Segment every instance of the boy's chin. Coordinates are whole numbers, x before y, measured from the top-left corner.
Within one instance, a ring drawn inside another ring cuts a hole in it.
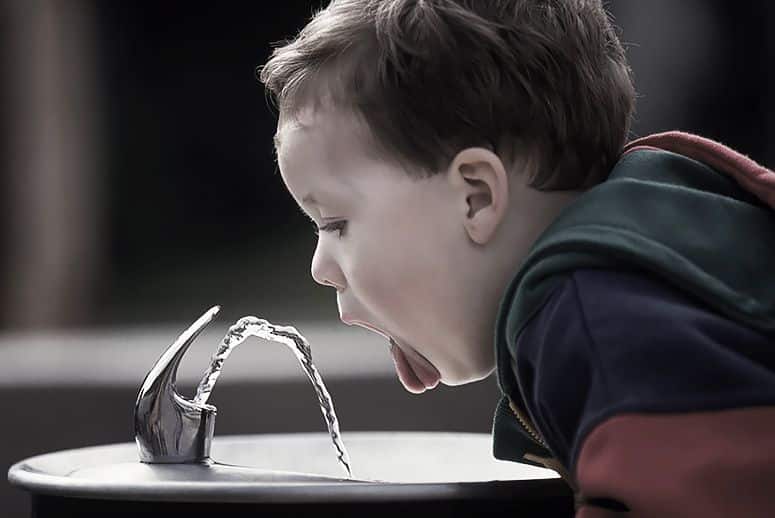
[[[448,375],[442,374],[440,381],[441,384],[448,386],[458,386],[483,380],[489,377],[494,372],[495,368],[494,366],[490,366],[478,370],[472,373],[468,373],[455,376],[456,375]]]

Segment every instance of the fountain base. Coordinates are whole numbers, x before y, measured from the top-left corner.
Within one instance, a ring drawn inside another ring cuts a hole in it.
[[[349,432],[346,437],[355,479],[345,479],[340,465],[332,459],[330,437],[324,433],[302,434],[278,434],[214,437],[211,455],[220,462],[196,464],[145,464],[138,462],[135,444],[127,443],[70,450],[37,456],[15,464],[9,472],[9,482],[31,492],[34,517],[71,516],[202,516],[205,512],[214,516],[321,516],[330,512],[340,516],[368,516],[377,511],[412,516],[478,516],[482,515],[573,516],[573,494],[554,472],[528,465],[493,460],[489,434],[433,432]]]

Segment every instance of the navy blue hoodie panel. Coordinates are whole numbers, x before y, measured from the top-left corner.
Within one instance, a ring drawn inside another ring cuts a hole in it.
[[[586,269],[573,272],[525,328],[517,340],[517,376],[522,387],[528,412],[558,459],[572,471],[580,447],[587,433],[603,421],[616,414],[632,412],[687,412],[775,404],[775,337],[768,337],[719,315],[701,301],[647,273]]]

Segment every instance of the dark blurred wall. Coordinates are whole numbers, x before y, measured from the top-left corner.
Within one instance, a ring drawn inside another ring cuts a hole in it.
[[[768,114],[773,111],[773,101],[768,96],[772,86],[771,66],[773,55],[771,27],[775,20],[772,2],[757,0],[739,3],[716,0],[653,0],[646,2],[619,0],[611,3],[617,24],[624,30],[622,39],[627,45],[627,53],[634,72],[636,88],[639,94],[634,134],[639,135],[670,129],[692,131],[723,142],[763,162],[774,157],[767,155],[773,128],[768,126]]]
[[[275,125],[262,88],[255,76],[255,67],[268,59],[270,42],[289,36],[311,12],[310,2],[99,2],[101,50],[106,91],[110,100],[107,111],[111,136],[111,200],[114,233],[110,243],[110,257],[119,275],[166,255],[183,260],[191,254],[210,254],[217,258],[219,248],[244,247],[261,235],[286,232],[295,225],[290,215],[296,211],[289,196],[284,195],[279,175],[275,174],[271,142]]]
[[[271,44],[293,35],[320,2],[143,2],[98,2],[101,44],[111,137],[111,235],[108,252],[114,273],[106,297],[108,310],[102,316],[108,323],[135,315],[142,320],[176,317],[174,299],[196,301],[190,308],[184,303],[179,313],[184,317],[213,302],[264,307],[266,289],[276,295],[284,290],[265,285],[273,270],[294,285],[303,284],[301,299],[308,299],[315,289],[307,271],[312,232],[285,189],[275,165],[272,144],[275,120],[262,86],[256,78],[256,67],[268,59]],[[152,306],[147,312],[138,307],[144,298]]]
[[[275,168],[271,139],[276,123],[254,69],[267,60],[271,43],[295,35],[321,1],[249,2],[116,1],[76,0],[66,3],[52,2],[58,12],[81,8],[93,13],[94,71],[100,91],[94,102],[98,108],[102,159],[98,171],[103,193],[95,217],[103,218],[98,251],[102,257],[100,275],[80,289],[91,293],[86,311],[40,325],[104,325],[190,319],[212,303],[224,304],[224,319],[252,312],[287,320],[297,316],[336,318],[333,294],[314,284],[309,275],[309,261],[315,242],[309,225],[284,190]],[[609,3],[633,66],[639,96],[633,137],[674,128],[708,135],[772,166],[773,102],[771,98],[773,45],[770,27],[775,20],[771,3],[761,0],[737,3],[720,0],[647,1],[617,0]],[[2,261],[8,261],[9,229],[18,227],[7,198],[1,203],[6,215],[2,236],[7,246]],[[0,327],[25,326],[3,311]],[[46,4],[45,0],[34,0],[29,5]]]

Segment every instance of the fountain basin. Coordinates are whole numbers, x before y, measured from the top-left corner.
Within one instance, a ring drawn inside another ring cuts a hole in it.
[[[137,447],[133,442],[62,451],[31,457],[10,467],[9,482],[32,493],[33,516],[78,516],[92,512],[119,517],[142,513],[152,516],[179,516],[212,512],[219,516],[242,516],[255,515],[320,516],[322,510],[355,516],[380,510],[412,515],[457,516],[487,512],[496,516],[530,511],[530,516],[573,516],[572,493],[554,472],[533,466],[495,460],[491,452],[491,438],[488,434],[431,432],[349,432],[343,437],[352,461],[354,480],[345,479],[343,469],[337,464],[329,435],[324,433],[246,435],[214,437],[212,444],[212,464],[141,464],[137,459]]]

